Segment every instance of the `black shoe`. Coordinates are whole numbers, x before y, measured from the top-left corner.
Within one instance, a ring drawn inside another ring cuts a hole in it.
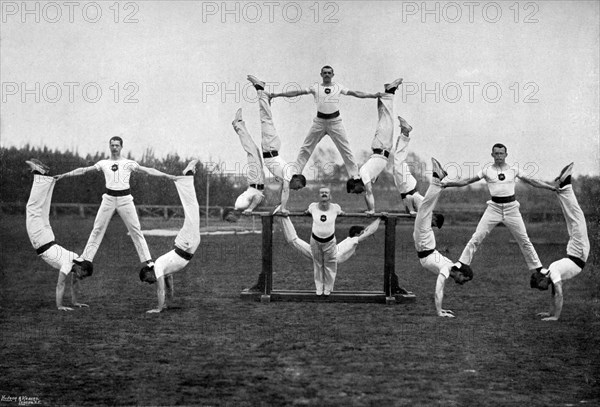
[[[411,295],[412,293],[403,288],[399,286],[392,290],[392,294],[395,295]]]
[[[242,293],[263,293],[264,291],[264,289],[257,285],[252,286],[252,287],[242,290]]]
[[[571,176],[573,171],[574,163],[575,162],[573,162],[568,165],[564,167],[561,171],[560,175],[554,180],[558,182],[559,182],[559,187],[562,188],[567,185],[571,183]]]
[[[399,119],[401,129],[401,133],[407,137],[409,137],[409,134],[412,130],[412,126],[410,126],[406,120],[400,116],[398,116],[398,121]]]
[[[443,169],[441,164],[434,158],[432,158],[433,173],[433,177],[439,179],[437,180],[442,181],[447,175],[446,171],[444,170]]]
[[[39,160],[34,158],[29,159],[31,160],[26,160],[25,163],[29,165],[31,172],[36,173],[42,175],[46,175],[50,172],[50,168]]]

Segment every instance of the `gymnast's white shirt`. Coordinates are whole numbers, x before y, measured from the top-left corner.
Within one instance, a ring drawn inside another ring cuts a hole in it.
[[[98,171],[103,171],[105,178],[106,188],[117,191],[125,190],[130,188],[130,176],[132,172],[136,172],[139,168],[139,164],[132,160],[122,158],[118,160],[112,160],[108,159],[97,162],[94,166]]]
[[[518,176],[520,176],[520,168],[516,165],[510,166],[505,164],[502,170],[493,165],[490,166],[481,170],[477,173],[477,177],[486,181],[491,196],[496,197],[507,197],[515,194],[515,181]]]
[[[308,211],[312,216],[313,221],[312,228],[312,233],[320,238],[325,238],[329,237],[335,233],[335,222],[338,214],[342,213],[341,207],[337,204],[333,203],[329,203],[329,209],[326,211],[319,209],[319,203],[315,202],[310,204]]]
[[[348,90],[346,87],[338,83],[332,82],[330,86],[324,86],[319,83],[314,83],[311,87],[306,89],[309,93],[313,93],[318,112],[329,114],[339,111],[339,102],[341,94],[347,94]]]

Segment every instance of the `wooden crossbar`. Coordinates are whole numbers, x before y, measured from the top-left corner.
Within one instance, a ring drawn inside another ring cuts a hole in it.
[[[414,219],[414,216],[404,213],[393,213],[381,212],[373,214],[367,214],[363,212],[359,212],[357,213],[344,213],[337,216],[340,217],[367,218],[384,218],[388,217],[399,218],[403,218]],[[262,217],[277,216],[285,216],[279,212],[275,213],[269,212],[253,212],[248,216],[258,216]],[[291,212],[287,216],[300,217],[307,216],[311,216],[305,212]]]
[[[242,292],[241,297],[245,300],[251,301],[272,302],[333,302],[356,303],[381,303],[385,304],[404,303],[411,303],[415,302],[416,297],[413,293],[401,294],[396,294],[388,297],[384,291],[334,291],[328,296],[317,296],[314,290],[272,290],[269,295],[265,295],[248,292]]]

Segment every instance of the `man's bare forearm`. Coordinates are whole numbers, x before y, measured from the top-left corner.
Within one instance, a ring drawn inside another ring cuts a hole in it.
[[[168,174],[165,173],[153,168],[147,167],[140,167],[140,170],[145,173],[152,176],[168,178],[169,179],[176,179],[176,176]]]
[[[436,310],[437,315],[440,316],[442,313],[442,304],[443,300],[445,283],[446,279],[442,274],[438,274],[437,280],[436,281],[436,285],[434,298]]]
[[[158,304],[157,309],[162,311],[165,307],[165,276],[162,276],[158,278],[157,283],[157,290]]]
[[[379,93],[365,93],[367,92],[349,90],[346,94],[346,95],[351,96],[358,98],[378,98],[382,95]]]
[[[563,297],[562,282],[558,282],[560,283],[555,284],[554,306],[553,316],[557,319],[559,319],[562,311],[563,303]]]
[[[442,184],[444,188],[445,187],[463,187],[470,184],[466,178],[465,180],[453,181],[449,181]]]
[[[276,93],[271,93],[271,98],[284,97],[294,97],[308,94],[309,93],[303,90],[289,90],[291,91]]]
[[[523,177],[519,177],[519,179],[528,184],[534,187],[554,191],[556,191],[556,186],[550,184],[540,180],[529,178]]]
[[[283,181],[281,193],[281,212],[283,212],[287,211],[287,203],[289,199],[289,182],[287,181]]]
[[[75,169],[66,173],[60,174],[55,176],[56,179],[59,179],[69,177],[79,176],[83,175],[88,172],[93,170],[95,169],[94,165],[89,167],[83,167]]]
[[[66,276],[62,273],[59,272],[59,274],[56,289],[56,305],[59,310],[63,307],[63,299],[64,295],[65,285]]]

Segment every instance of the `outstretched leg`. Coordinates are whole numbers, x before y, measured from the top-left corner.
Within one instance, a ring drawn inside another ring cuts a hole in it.
[[[394,95],[390,93],[384,93],[377,99],[378,117],[378,122],[376,130],[371,146],[373,153],[365,164],[361,168],[359,172],[360,177],[365,186],[365,200],[368,209],[367,213],[373,214],[375,211],[375,203],[373,191],[373,185],[378,177],[388,164],[388,156],[393,144],[393,135],[394,131],[392,115],[393,111],[393,101]]]
[[[327,130],[327,124],[325,119],[314,118],[310,129],[300,149],[294,164],[298,174],[302,174],[304,169],[314,150],[318,144],[325,135]]]
[[[542,264],[533,245],[530,240],[521,214],[518,209],[515,211],[511,211],[504,217],[503,222],[506,225],[510,232],[517,242],[527,264],[529,270],[535,270],[542,267]],[[517,203],[513,202],[511,204],[517,205]]]
[[[49,214],[53,190],[56,184],[56,180],[52,177],[36,174],[35,173],[29,199],[26,206],[26,228],[31,242],[34,249],[38,249],[43,245],[55,240],[55,236],[49,222]]]
[[[417,251],[435,249],[436,245],[435,236],[432,227],[433,212],[439,200],[442,190],[441,184],[432,181],[428,189],[415,219],[413,237]]]
[[[393,169],[394,181],[397,189],[401,196],[403,203],[410,213],[417,212],[424,197],[416,190],[417,182],[411,172],[410,167],[406,162],[408,155],[408,146],[410,142],[410,132],[412,128],[402,117],[398,116],[400,123],[401,133],[398,137],[394,154],[394,165]]]
[[[326,132],[330,137],[343,159],[345,166],[350,178],[356,178],[358,175],[358,167],[350,145],[344,125],[340,116],[337,118],[327,120],[327,128]],[[311,149],[314,150],[314,145]]]
[[[261,125],[261,145],[264,156],[264,165],[274,176],[282,181],[283,186],[281,194],[282,203],[287,201],[289,190],[287,186],[296,170],[295,165],[286,163],[279,154],[281,147],[281,140],[276,131],[273,120],[270,99],[270,94],[264,90],[264,82],[249,74],[248,79],[257,90],[259,106],[259,113]]]
[[[197,249],[201,241],[200,232],[200,223],[199,204],[197,200],[193,176],[182,176],[176,178],[175,183],[184,211],[184,223],[182,228],[179,232],[175,239],[175,245],[186,252],[193,254]]]
[[[573,190],[570,184],[560,189],[558,193],[558,198],[566,222],[569,235],[569,241],[567,247],[567,254],[587,262],[590,249],[590,245],[585,217]]]
[[[136,249],[140,262],[148,262],[152,259],[148,245],[141,230],[141,226],[133,200],[132,195],[121,197],[117,197],[117,205],[116,210],[126,226]],[[110,217],[106,222],[102,235],[103,235],[110,220]]]
[[[479,222],[475,232],[463,250],[459,260],[462,264],[470,265],[475,253],[483,241],[491,231],[501,220],[501,214],[495,212],[489,204]]]
[[[242,118],[242,109],[240,108],[236,113],[235,119],[232,123],[234,129],[238,135],[243,148],[247,155],[247,167],[244,168],[244,172],[246,176],[249,185],[253,184],[262,185],[264,184],[264,179],[262,155],[261,151],[252,138],[247,129],[245,123]]]
[[[92,262],[98,250],[110,221],[116,209],[116,202],[117,197],[113,197],[105,194],[102,197],[102,201],[97,213],[94,223],[93,229],[91,233],[81,256],[82,259]]]
[[[242,118],[242,108],[237,110],[235,118],[232,123],[234,129],[238,135],[241,143],[247,155],[248,164],[243,170],[248,182],[248,189],[241,194],[236,200],[234,206],[234,210],[225,215],[224,219],[230,222],[236,222],[241,211],[247,214],[251,213],[260,203],[264,198],[264,194],[260,191],[264,190],[264,177],[262,155],[263,154],[250,135]]]

